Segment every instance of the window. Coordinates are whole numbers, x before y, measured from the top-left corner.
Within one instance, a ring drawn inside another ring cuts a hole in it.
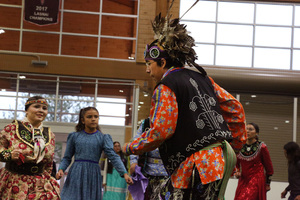
[[[76,77],[56,76],[10,73],[0,72],[0,99],[1,103],[0,108],[0,119],[21,119],[25,117],[25,112],[24,107],[26,101],[29,97],[37,95],[40,96],[45,97],[49,105],[48,110],[48,114],[45,121],[54,122],[77,123],[80,109],[89,106],[95,107],[99,110],[100,118],[99,123],[102,125],[110,125],[123,126],[132,124],[133,110],[134,106],[132,101],[134,92],[135,85],[134,81],[93,78]]]
[[[182,17],[181,22],[187,24],[188,30],[194,38],[196,43],[195,49],[198,56],[198,64],[215,65],[219,66],[276,69],[295,70],[300,70],[300,62],[299,58],[300,50],[300,6],[296,4],[278,3],[248,2],[205,1],[199,1],[191,10]],[[182,0],[180,7],[180,16],[182,16],[195,1],[191,0]]]

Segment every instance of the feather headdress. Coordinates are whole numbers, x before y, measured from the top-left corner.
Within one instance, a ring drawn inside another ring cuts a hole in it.
[[[168,14],[175,0],[173,0],[166,15],[166,17],[162,17],[161,14],[157,15],[152,23],[152,27],[155,35],[154,36],[155,40],[149,45],[147,45],[145,53],[145,60],[154,59],[165,58],[166,56],[170,57],[173,61],[177,61],[183,66],[186,64],[192,67],[193,66],[197,68],[201,71],[203,75],[207,75],[206,74],[205,70],[194,62],[198,59],[195,50],[192,48],[195,46],[195,42],[194,38],[189,35],[191,33],[187,31],[185,24],[180,24],[180,19],[176,18],[171,20],[171,15]]]

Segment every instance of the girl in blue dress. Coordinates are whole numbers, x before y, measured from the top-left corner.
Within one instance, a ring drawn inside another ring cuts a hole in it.
[[[68,175],[61,192],[61,200],[102,200],[102,181],[101,170],[99,165],[99,161],[103,150],[107,156],[111,161],[118,173],[125,179],[128,184],[133,184],[132,180],[129,176],[119,156],[115,153],[111,136],[107,134],[103,134],[100,130],[98,123],[99,119],[99,114],[97,109],[93,107],[87,107],[80,110],[79,121],[76,127],[76,131],[69,134],[67,141],[67,145],[63,160],[60,165],[56,178],[59,179],[63,176],[64,172],[71,163],[73,155],[74,157],[74,162],[69,170]]]

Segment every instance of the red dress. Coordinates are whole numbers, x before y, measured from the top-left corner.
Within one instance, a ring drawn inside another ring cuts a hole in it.
[[[234,200],[266,200],[266,176],[271,176],[273,173],[273,167],[267,146],[262,142],[258,141],[251,145],[245,144],[240,152],[237,157],[237,168],[240,169],[241,167],[241,176],[239,179]]]

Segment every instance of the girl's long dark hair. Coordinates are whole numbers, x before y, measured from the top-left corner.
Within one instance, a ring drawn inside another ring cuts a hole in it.
[[[77,132],[79,132],[85,129],[85,125],[82,123],[82,119],[84,119],[84,116],[87,111],[92,109],[98,112],[99,113],[97,109],[94,107],[87,107],[82,109],[81,109],[79,114],[78,123],[75,128]],[[98,124],[97,129],[98,130],[100,131],[100,128]]]
[[[286,151],[288,162],[290,164],[296,164],[300,159],[300,149],[299,145],[295,142],[289,142],[283,146]]]

